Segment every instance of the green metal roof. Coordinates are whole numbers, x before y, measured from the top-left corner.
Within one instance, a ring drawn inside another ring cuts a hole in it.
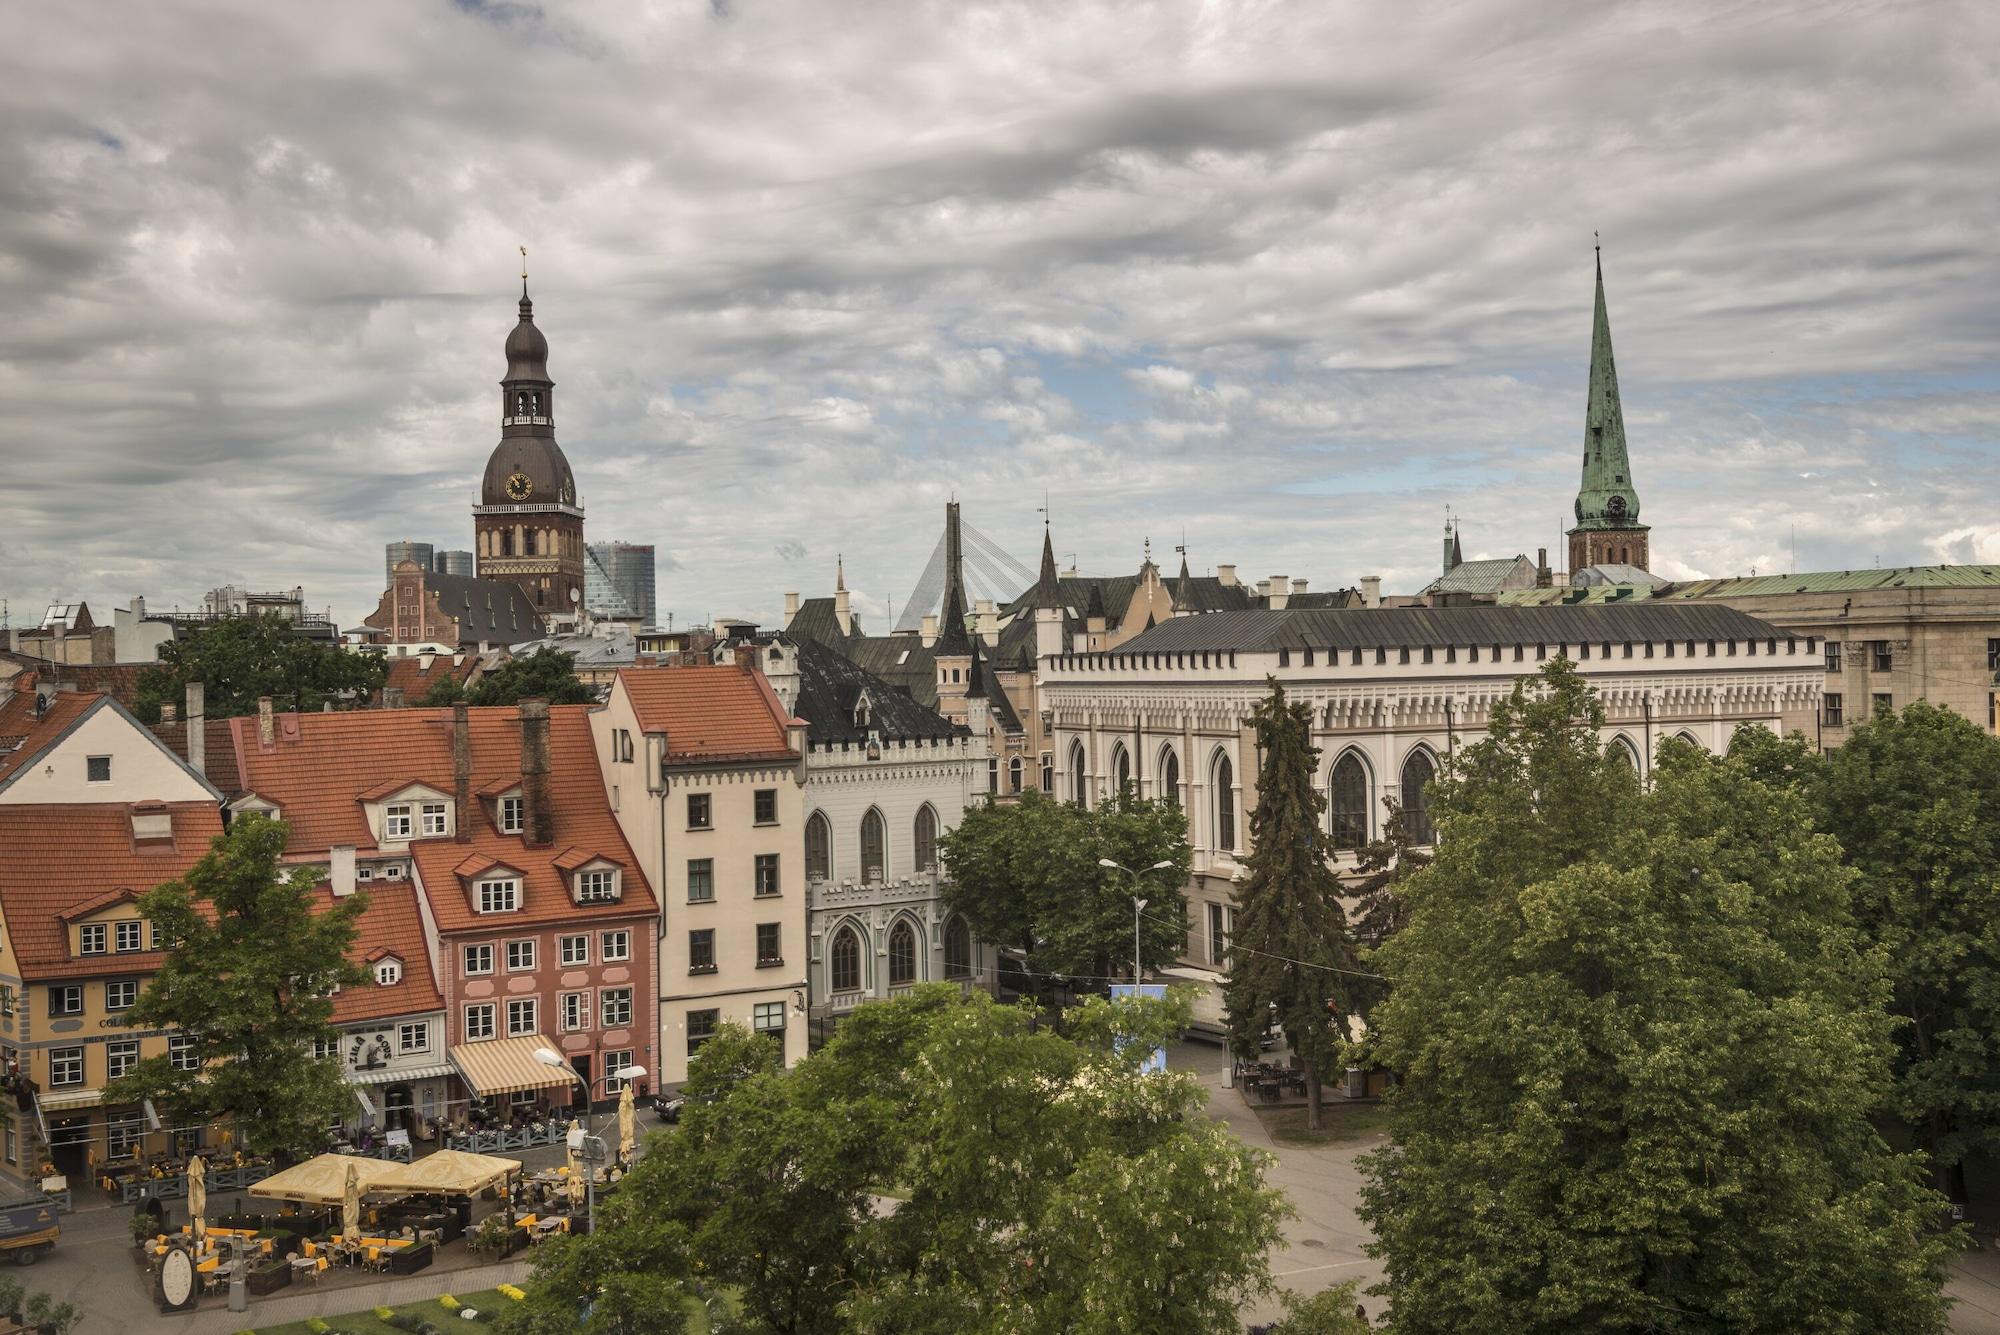
[[[1683,581],[1650,588],[1626,585],[1596,586],[1582,590],[1567,588],[1521,590],[1501,594],[1499,600],[1502,605],[1537,606],[1563,604],[1575,600],[1585,604],[1654,599],[1680,600],[1768,596],[1802,593],[1829,593],[1901,588],[2000,588],[2000,565],[1936,565],[1916,567],[1896,567]]]
[[[1600,254],[1596,274],[1593,327],[1582,475],[1574,510],[1579,530],[1618,530],[1639,528],[1640,505],[1631,473],[1609,328]]]

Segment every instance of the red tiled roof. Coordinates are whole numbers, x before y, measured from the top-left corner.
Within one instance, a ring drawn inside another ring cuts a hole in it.
[[[666,732],[670,763],[763,759],[780,760],[797,759],[786,733],[790,718],[761,673],[732,664],[657,668],[627,668],[617,674],[645,733]]]
[[[29,732],[36,722],[37,681],[38,675],[34,670],[22,670],[4,684],[10,693],[0,703],[0,748],[10,748]]]
[[[227,797],[241,792],[241,778],[238,769],[230,719],[210,717],[204,719],[205,749],[204,767],[208,780]],[[181,759],[188,760],[188,727],[186,719],[177,719],[149,725],[151,731]]]
[[[400,982],[384,987],[372,981],[344,987],[334,996],[333,1022],[340,1025],[443,1008],[443,999],[438,988],[416,898],[417,888],[408,882],[375,881],[364,890],[369,904],[359,919],[357,940],[349,958],[369,965],[385,955],[395,955],[404,965]],[[316,891],[316,908],[323,912],[335,902],[329,887],[323,886]]]
[[[458,654],[410,655],[392,657],[388,660],[389,670],[382,690],[400,690],[405,705],[419,704],[437,682],[448,679],[464,683],[479,666],[479,654],[472,652],[463,652]],[[378,704],[384,697],[378,693]]]
[[[554,837],[546,848],[529,848],[523,835],[500,833],[483,803],[460,817],[468,842],[448,838],[416,841],[409,846],[439,931],[494,927],[496,916],[521,926],[573,917],[622,917],[654,913],[657,906],[610,809],[590,729],[588,704],[549,708],[550,796]],[[452,710],[432,708],[280,716],[271,748],[259,746],[256,718],[235,719],[237,748],[246,790],[275,803],[291,830],[288,855],[300,860],[322,857],[335,844],[352,844],[366,856],[377,848],[355,794],[390,781],[416,780],[449,793],[455,787],[451,741]],[[519,775],[521,766],[521,725],[516,707],[468,710],[473,774]],[[573,847],[599,854],[626,866],[623,902],[576,906],[554,859]],[[481,916],[473,913],[460,866],[487,867],[497,862],[523,873],[523,907],[513,914]]]
[[[218,808],[211,803],[175,803],[170,806],[173,839],[134,843],[130,807],[124,804],[0,805],[0,899],[23,979],[51,979],[149,973],[158,968],[164,955],[154,951],[72,959],[62,912],[124,889],[142,892],[183,875],[207,850],[212,839],[223,831]]]
[[[27,732],[18,748],[0,758],[0,781],[4,781],[28,766],[55,743],[63,732],[104,698],[100,693],[65,692],[53,696],[45,713]]]

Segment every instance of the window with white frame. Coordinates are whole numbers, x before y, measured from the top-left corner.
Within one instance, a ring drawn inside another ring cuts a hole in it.
[[[447,806],[441,802],[426,802],[421,805],[421,824],[422,832],[425,837],[438,837],[447,833]]]
[[[121,921],[114,924],[114,949],[121,953],[136,952],[142,950],[142,923],[137,919]]]
[[[315,1038],[311,1045],[312,1056],[315,1061],[323,1061],[331,1059],[337,1055],[339,1048],[339,1038]]]
[[[608,1091],[615,1094],[622,1092],[625,1082],[617,1077],[614,1073],[633,1065],[633,1051],[628,1049],[607,1052],[603,1054],[603,1068],[606,1073],[606,1084]]]
[[[510,1036],[530,1035],[537,1031],[537,1000],[533,998],[518,998],[507,1001],[507,1031]]]
[[[153,950],[163,949],[166,943],[164,931],[159,921],[155,920],[150,923],[150,945]]]
[[[128,1009],[136,1002],[138,983],[132,980],[117,980],[104,983],[105,995],[105,1010],[113,1012]]]
[[[170,1065],[173,1069],[188,1071],[199,1070],[200,1060],[197,1049],[198,1037],[188,1034],[175,1034],[168,1037],[168,1054]]]
[[[532,971],[536,966],[536,941],[531,939],[506,942],[506,954],[507,968],[509,972]]]
[[[108,952],[108,926],[103,923],[83,924],[79,931],[79,953],[84,955],[103,954]]]
[[[403,971],[402,961],[392,956],[377,961],[374,967],[375,982],[382,986],[391,986],[401,982]]]
[[[630,952],[630,932],[625,930],[605,931],[601,935],[601,960],[607,963],[628,961],[631,957]]]
[[[405,841],[410,838],[412,830],[412,807],[407,804],[396,804],[385,807],[384,814],[383,840],[388,841]]]
[[[399,1024],[399,1050],[403,1053],[423,1053],[429,1051],[430,1030],[427,1022],[407,1022]]]
[[[374,880],[374,869],[372,865],[362,864],[356,867],[356,878],[358,882],[368,882]]]
[[[559,961],[564,967],[586,965],[589,961],[589,939],[587,935],[567,935],[559,938]]]
[[[114,1040],[106,1044],[107,1064],[107,1079],[116,1079],[128,1073],[139,1061],[140,1047],[138,1040]]]
[[[590,1021],[590,1001],[588,992],[567,992],[559,995],[560,1025],[565,1032],[572,1032],[588,1028]]]
[[[786,1025],[786,1010],[784,1001],[756,1002],[753,1008],[753,1029],[757,1032],[774,1034],[782,1038]]]
[[[632,989],[628,988],[602,989],[600,993],[602,1026],[606,1028],[617,1028],[629,1025],[632,1020]]]
[[[499,828],[503,833],[519,833],[525,828],[524,813],[524,800],[521,796],[502,797],[498,802]]]
[[[143,1114],[136,1112],[108,1116],[106,1125],[108,1153],[114,1157],[135,1152],[144,1134]]]
[[[81,984],[52,985],[48,989],[49,1015],[53,1017],[78,1015],[83,1011],[83,989]]]
[[[84,1049],[79,1046],[51,1049],[49,1058],[50,1082],[52,1087],[76,1086],[84,1084]]]
[[[576,900],[580,903],[609,902],[618,899],[617,874],[614,869],[597,869],[580,872],[577,877]]]
[[[495,1036],[495,1006],[491,1003],[480,1003],[467,1006],[465,1010],[464,1030],[467,1041],[490,1039]]]
[[[479,882],[479,913],[513,912],[519,908],[519,881],[514,879],[499,879]]]
[[[463,952],[464,974],[468,976],[491,975],[494,971],[494,949],[491,943],[465,946]]]

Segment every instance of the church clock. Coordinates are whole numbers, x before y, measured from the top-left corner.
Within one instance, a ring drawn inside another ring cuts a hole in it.
[[[505,484],[506,493],[512,499],[518,502],[527,500],[533,492],[533,482],[525,473],[515,472],[508,477]]]

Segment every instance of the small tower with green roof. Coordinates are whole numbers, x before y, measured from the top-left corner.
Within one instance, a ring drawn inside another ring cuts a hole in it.
[[[1649,529],[1639,522],[1640,506],[1629,463],[1605,299],[1600,251],[1597,257],[1594,318],[1581,483],[1575,502],[1575,527],[1569,531],[1569,568],[1572,575],[1592,565],[1620,564],[1649,569]]]

